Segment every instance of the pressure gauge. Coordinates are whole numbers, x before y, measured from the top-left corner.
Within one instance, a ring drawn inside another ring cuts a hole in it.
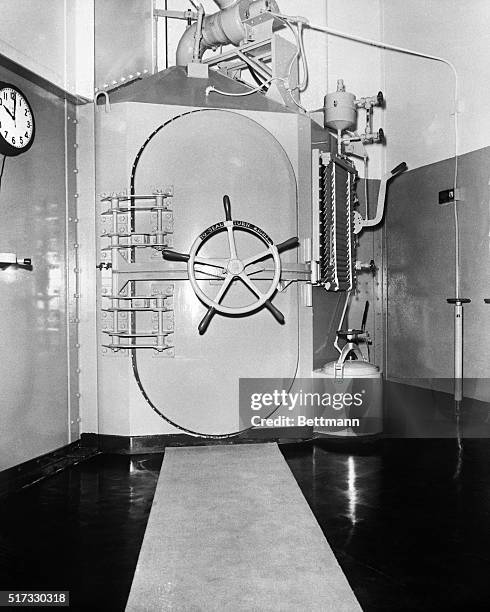
[[[17,156],[27,151],[31,146],[33,142],[35,134],[35,125],[33,112],[24,94],[16,87],[8,83],[0,82],[0,154],[11,156]]]

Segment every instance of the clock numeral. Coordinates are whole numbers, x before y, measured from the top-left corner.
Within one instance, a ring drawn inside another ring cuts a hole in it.
[[[8,134],[8,131],[6,129],[5,134],[5,138]]]
[[[23,145],[24,144],[23,139],[22,135],[21,137],[20,135],[20,144]]]
[[[3,97],[6,101],[8,98],[8,94],[5,90],[3,93]]]
[[[27,127],[30,128],[31,128],[31,122],[29,121],[27,121]]]
[[[15,137],[12,137],[12,144],[16,145],[15,144]]]
[[[29,135],[27,131],[25,132],[25,136],[28,140],[29,136]]]
[[[26,107],[25,112],[25,116],[28,116],[28,110]]]

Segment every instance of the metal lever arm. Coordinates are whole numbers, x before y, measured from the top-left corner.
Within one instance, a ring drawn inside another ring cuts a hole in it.
[[[276,245],[278,252],[281,253],[290,249],[298,247],[300,243],[298,237],[291,237],[283,242]]]
[[[230,199],[228,195],[224,195],[223,198],[223,202],[225,213],[225,217],[226,221],[230,221],[232,220],[231,213],[231,204]]]
[[[205,315],[199,324],[198,329],[200,335],[203,335],[206,331],[215,313],[217,312],[215,308],[211,307],[210,307]]]
[[[277,321],[279,324],[283,325],[285,322],[285,318],[282,312],[277,309],[270,300],[267,300],[264,305],[274,317]]]
[[[382,222],[385,207],[387,186],[388,182],[398,175],[407,170],[407,164],[403,162],[384,175],[381,179],[380,187],[378,196],[376,216],[372,219],[367,219],[362,221],[362,227],[373,227]]]
[[[163,250],[162,253],[162,257],[167,261],[183,262],[187,262],[189,260],[189,256],[190,255],[170,250]]]

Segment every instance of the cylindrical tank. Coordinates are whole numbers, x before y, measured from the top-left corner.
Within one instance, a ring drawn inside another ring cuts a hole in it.
[[[333,437],[347,437],[351,438],[373,436],[381,433],[383,429],[383,395],[382,374],[377,366],[366,361],[360,360],[344,361],[342,371],[337,361],[327,363],[323,368],[313,371],[315,392],[336,400],[325,403],[326,407],[322,415],[323,421],[313,429],[318,438],[324,436]]]
[[[337,91],[326,95],[324,101],[324,121],[326,126],[336,130],[344,130],[356,125],[357,121],[357,108],[355,102],[355,95],[346,91],[342,78],[337,81]]]

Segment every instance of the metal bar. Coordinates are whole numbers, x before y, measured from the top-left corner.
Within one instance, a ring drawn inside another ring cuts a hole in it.
[[[113,273],[114,276],[120,276],[126,278],[131,281],[187,281],[188,277],[187,270],[180,270],[129,271],[122,273]],[[295,270],[288,272],[282,272],[281,279],[287,281],[301,281],[310,280],[311,272],[309,271],[300,272]],[[253,275],[253,278],[257,280],[273,280],[273,273],[268,271],[264,271]],[[216,277],[197,272],[195,277],[199,280],[207,281],[222,282],[222,280]],[[145,296],[132,299],[149,299]],[[119,295],[117,299],[129,299]],[[105,297],[111,297],[106,295]]]
[[[154,9],[154,18],[167,18],[183,20],[194,20],[194,21],[198,19],[198,13],[190,10],[182,11],[171,10],[161,9]]]
[[[237,48],[232,49],[219,55],[211,57],[206,59],[202,61],[210,66],[219,64],[219,63],[237,58]],[[249,52],[254,51],[263,47],[270,47],[271,43],[270,39],[266,39],[268,40],[255,41],[245,44],[240,47],[240,51],[245,53]],[[267,52],[269,55],[270,51]]]
[[[253,59],[249,57],[244,53],[241,50],[237,49],[236,52],[238,56],[250,67],[268,81],[272,76],[272,71],[270,70],[264,65],[260,62]]]
[[[463,306],[460,302],[455,304],[454,319],[455,338],[454,341],[454,395],[455,401],[462,401],[463,397]]]

